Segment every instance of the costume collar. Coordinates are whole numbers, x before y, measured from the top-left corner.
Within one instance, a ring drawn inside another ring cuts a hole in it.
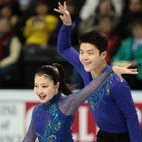
[[[50,105],[51,104],[58,101],[61,97],[61,94],[58,92],[52,99],[45,103],[46,105]]]
[[[109,68],[111,67],[107,64],[106,64],[105,68],[102,73],[103,73]]]

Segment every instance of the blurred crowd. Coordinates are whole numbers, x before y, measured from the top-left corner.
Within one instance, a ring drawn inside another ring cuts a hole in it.
[[[58,35],[62,22],[59,18],[59,15],[52,9],[57,8],[59,2],[63,3],[64,0],[0,0],[0,88],[33,88],[33,80],[36,69],[42,65],[47,64],[52,64],[53,62],[57,62],[64,66],[67,73],[67,82],[76,84],[80,84],[77,89],[79,89],[83,87],[82,79],[81,79],[74,68],[64,59],[57,53],[57,39]],[[109,65],[115,64],[123,66],[131,62],[132,64],[131,68],[137,68],[139,73],[138,75],[125,75],[123,76],[127,81],[132,89],[142,89],[142,0],[66,0],[69,12],[74,23],[71,35],[72,46],[77,50],[79,49],[79,45],[77,39],[77,35],[94,29],[104,33],[108,39],[108,52],[106,60]]]

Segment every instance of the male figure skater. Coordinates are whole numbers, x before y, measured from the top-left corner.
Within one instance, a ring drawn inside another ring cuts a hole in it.
[[[125,80],[122,82],[117,75],[113,73],[107,82],[93,95],[88,99],[88,103],[97,125],[100,129],[97,135],[97,142],[141,142],[141,134],[140,127],[137,114],[133,100],[131,95],[131,91],[129,85]],[[109,67],[105,60],[107,53],[107,47],[108,43],[107,39],[104,34],[100,33],[96,31],[91,31],[83,34],[79,36],[78,40],[79,40],[80,47],[79,54],[71,45],[70,36],[73,23],[71,20],[69,12],[67,10],[66,1],[62,6],[60,2],[58,9],[53,9],[60,13],[60,17],[63,22],[63,24],[60,30],[58,37],[58,43],[57,47],[59,53],[73,65],[78,71],[84,80],[85,87],[90,81],[98,76],[103,72]]]

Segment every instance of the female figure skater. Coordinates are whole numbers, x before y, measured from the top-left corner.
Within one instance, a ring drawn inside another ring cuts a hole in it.
[[[73,138],[72,137],[72,132],[71,127],[74,120],[74,115],[77,108],[82,104],[102,86],[104,85],[106,81],[110,78],[113,71],[122,79],[121,74],[125,73],[128,74],[137,74],[137,73],[136,69],[130,70],[132,69],[126,69],[130,66],[128,64],[126,67],[112,66],[114,67],[108,69],[102,74],[92,81],[90,84],[80,91],[71,94],[71,90],[69,89],[68,84],[65,83],[65,72],[62,66],[56,63],[51,64],[53,65],[47,65],[40,67],[35,75],[34,84],[34,91],[41,103],[35,106],[33,111],[32,116],[31,122],[27,133],[23,141],[24,142],[34,142],[37,137],[38,137],[39,142],[74,142]],[[62,93],[67,96],[62,96],[61,93]]]
[[[88,98],[88,103],[92,114],[98,127],[100,128],[97,135],[97,142],[141,142],[141,132],[137,114],[133,99],[132,99],[130,87],[126,81],[121,82],[117,75],[113,73],[109,79],[105,84],[101,87]],[[70,17],[70,14],[67,9],[66,3],[65,1],[63,6],[60,2],[58,9],[53,9],[62,15],[59,16],[63,22],[63,24],[58,35],[58,43],[57,47],[59,53],[73,65],[83,78],[85,86],[89,84],[92,80],[96,78],[102,73],[106,71],[110,66],[106,63],[106,59],[107,51],[108,41],[105,35],[101,33],[94,30],[84,33],[78,37],[80,48],[79,53],[71,46],[71,42],[70,37],[71,31],[73,24]],[[104,91],[104,87],[106,88]]]

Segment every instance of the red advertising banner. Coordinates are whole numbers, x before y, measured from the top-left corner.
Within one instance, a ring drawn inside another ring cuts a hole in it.
[[[31,121],[32,113],[34,106],[40,103],[37,97],[34,93],[33,90],[0,90],[0,142],[21,142],[26,134]],[[75,142],[95,142],[98,129],[96,125],[95,121],[92,115],[87,102],[86,102],[78,108],[75,114],[75,118],[72,127],[73,133],[73,137]],[[136,107],[139,120],[142,129],[142,91],[132,91],[132,96]]]

